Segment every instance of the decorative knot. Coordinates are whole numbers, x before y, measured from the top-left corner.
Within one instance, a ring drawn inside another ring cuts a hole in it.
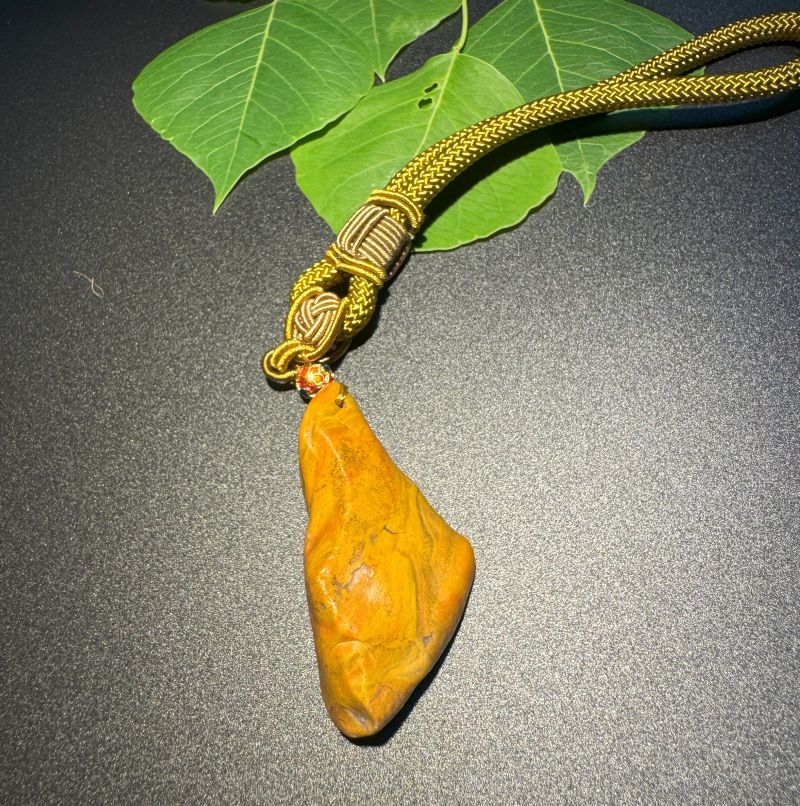
[[[397,271],[409,253],[412,240],[423,219],[423,214],[417,205],[401,193],[377,189],[371,194],[367,203],[357,210],[341,230],[335,243],[327,253],[332,263],[352,275],[362,277],[376,285],[381,285]]]
[[[334,327],[341,300],[338,295],[332,292],[323,292],[316,295],[303,299],[293,316],[293,337],[310,344],[317,346],[322,342],[327,334]]]
[[[284,341],[265,355],[262,364],[265,373],[274,380],[285,381],[293,379],[302,366],[315,362],[332,362],[345,352],[353,336],[365,326],[375,310],[379,288],[395,273],[408,255],[412,241],[423,220],[422,212],[416,203],[402,193],[388,190],[375,190],[365,204],[355,212],[326,252],[323,259],[306,270],[293,287],[291,303],[286,320]],[[328,289],[340,284],[348,279],[346,296],[341,297]]]

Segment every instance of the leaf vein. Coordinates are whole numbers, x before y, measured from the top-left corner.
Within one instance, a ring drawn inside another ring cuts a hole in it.
[[[236,137],[226,171],[224,184],[229,185],[231,169],[238,152],[242,132],[250,101],[251,101],[256,80],[260,67],[263,63],[264,55],[277,3],[277,1],[270,7],[270,14],[265,27],[259,51],[256,59],[256,63],[253,70],[253,75],[243,104],[243,108]]]

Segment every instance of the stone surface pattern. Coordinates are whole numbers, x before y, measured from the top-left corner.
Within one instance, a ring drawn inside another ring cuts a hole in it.
[[[383,728],[396,714],[445,649],[459,623],[474,576],[474,555],[469,541],[446,524],[411,481],[396,467],[349,394],[341,407],[335,402],[343,387],[333,381],[309,403],[300,427],[300,462],[309,517],[304,556],[307,593],[323,697],[333,722],[350,738],[371,735]]]

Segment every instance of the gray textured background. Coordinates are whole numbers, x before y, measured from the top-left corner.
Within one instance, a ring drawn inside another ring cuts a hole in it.
[[[282,157],[250,175],[213,218],[206,178],[136,118],[129,85],[142,65],[178,38],[236,10],[236,5],[195,0],[58,3],[3,2],[0,28],[2,313],[2,395],[0,801],[28,803],[171,802],[460,803],[509,802],[787,802],[800,800],[798,691],[800,328],[798,98],[770,119],[714,128],[700,124],[762,116],[763,108],[660,118],[663,127],[607,165],[587,209],[569,176],[544,210],[513,231],[454,252],[415,256],[389,289],[376,331],[340,368],[387,449],[449,522],[473,540],[479,569],[466,616],[447,660],[398,730],[381,746],[352,745],[332,728],[319,694],[301,572],[305,510],[297,473],[298,397],[269,389],[259,369],[260,355],[278,338],[290,281],[329,244],[330,234],[294,185],[291,162]],[[644,2],[697,33],[750,13],[780,9],[774,2]],[[404,54],[397,70],[406,71],[454,42],[459,24],[452,20]],[[730,67],[755,66],[793,54],[780,48],[731,58]],[[101,300],[75,270],[95,278],[106,293]]]

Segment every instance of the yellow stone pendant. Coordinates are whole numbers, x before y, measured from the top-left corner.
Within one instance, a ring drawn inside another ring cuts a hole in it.
[[[372,431],[346,387],[333,380],[310,401],[300,427],[300,464],[309,517],[304,553],[306,586],[323,698],[331,718],[342,733],[353,738],[376,734],[394,717],[446,648],[461,618],[474,576],[474,553],[468,540],[450,528],[428,503],[416,486],[398,469]]]

